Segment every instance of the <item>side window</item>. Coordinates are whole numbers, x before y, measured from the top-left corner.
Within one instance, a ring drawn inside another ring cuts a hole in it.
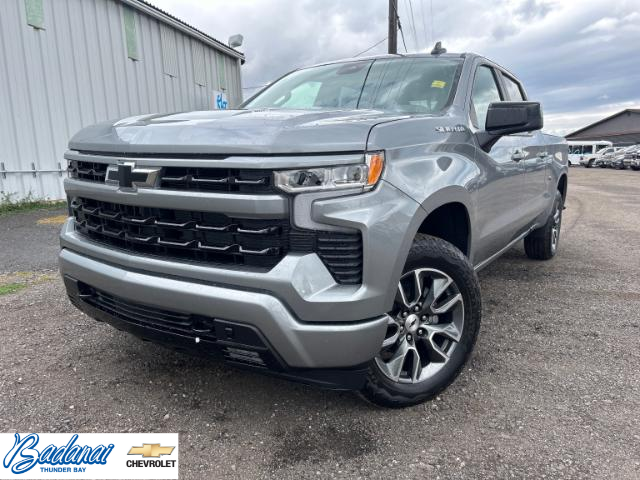
[[[583,149],[582,153],[587,155],[593,153],[593,145],[585,145],[583,148]]]
[[[477,69],[472,90],[471,103],[471,115],[474,126],[484,130],[486,121],[486,117],[488,109],[490,103],[502,101],[500,92],[491,68],[486,66],[481,66]]]
[[[522,101],[524,100],[523,96],[522,91],[518,83],[511,78],[501,73],[508,96],[511,101]]]

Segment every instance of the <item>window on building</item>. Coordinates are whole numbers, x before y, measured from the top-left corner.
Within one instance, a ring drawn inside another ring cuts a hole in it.
[[[26,12],[27,24],[37,29],[44,29],[44,21],[43,0],[25,0],[25,6]]]
[[[220,90],[226,90],[226,77],[225,60],[223,55],[216,54],[217,60],[217,66],[218,84]]]
[[[172,77],[178,77],[178,61],[177,52],[176,35],[174,29],[166,25],[163,24],[160,26],[161,30],[161,43],[163,62],[163,69],[164,73]]]
[[[194,80],[197,85],[204,86],[206,85],[205,57],[204,45],[199,42],[194,41],[192,44],[192,60],[193,64]]]
[[[123,20],[125,36],[125,40],[128,58],[135,60],[140,60],[138,49],[136,30],[136,19],[134,10],[130,7],[124,5],[123,10]]]

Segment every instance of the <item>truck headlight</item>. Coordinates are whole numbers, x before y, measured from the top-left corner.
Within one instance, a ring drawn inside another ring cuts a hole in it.
[[[384,151],[365,153],[364,163],[337,166],[278,171],[274,172],[274,183],[276,187],[288,193],[332,190],[361,187],[366,191],[375,187],[381,176],[384,166]]]

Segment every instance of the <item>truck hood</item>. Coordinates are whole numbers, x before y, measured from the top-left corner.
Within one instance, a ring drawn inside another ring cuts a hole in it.
[[[360,152],[365,150],[370,129],[377,124],[409,117],[370,110],[339,110],[327,111],[275,110],[225,110],[201,111],[164,115],[151,115],[132,117],[115,122],[105,122],[85,128],[76,134],[69,143],[69,149],[76,150],[121,153],[157,153],[256,154],[283,154],[337,152]]]

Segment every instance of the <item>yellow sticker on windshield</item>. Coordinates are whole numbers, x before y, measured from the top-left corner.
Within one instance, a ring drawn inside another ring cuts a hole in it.
[[[444,81],[438,80],[434,80],[431,85],[432,88],[443,88],[446,86],[446,82]]]

